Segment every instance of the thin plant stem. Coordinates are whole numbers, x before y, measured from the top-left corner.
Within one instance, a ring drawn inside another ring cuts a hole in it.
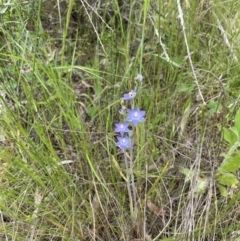
[[[130,170],[128,166],[127,154],[124,150],[124,159],[126,167],[127,184],[128,193],[130,204],[130,212],[132,216],[133,213],[133,203],[131,191],[131,187],[130,176]]]
[[[179,15],[180,21],[182,28],[182,30],[186,47],[188,57],[190,65],[193,75],[198,91],[200,97],[204,105],[206,105],[206,103],[202,94],[201,90],[196,73],[195,72],[191,56],[190,47],[189,49],[188,41],[187,37],[185,24],[183,16],[183,12],[181,6],[180,0],[177,0],[177,4]]]
[[[133,165],[133,150],[131,147],[130,152],[130,171],[129,169],[130,173],[130,185],[132,189],[133,198],[134,212],[135,213],[132,213],[133,216],[135,221],[137,214],[137,204],[136,193],[136,189],[134,183]]]

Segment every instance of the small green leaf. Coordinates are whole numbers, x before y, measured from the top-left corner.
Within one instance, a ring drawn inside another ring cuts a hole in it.
[[[197,194],[203,194],[206,190],[208,183],[208,179],[206,178],[198,178],[197,183],[196,190]]]
[[[220,102],[214,101],[210,101],[207,105],[207,106],[210,110],[212,112],[216,112],[221,110],[222,109],[222,105],[220,104],[218,103]]]
[[[235,154],[235,156],[225,159],[220,166],[220,169],[224,170],[222,171],[231,172],[235,172],[236,170],[240,168],[240,152],[239,152]]]
[[[217,178],[217,180],[219,183],[220,184],[233,187],[237,187],[236,186],[239,182],[235,175],[231,173],[227,172],[221,172],[221,173]]]
[[[191,92],[195,87],[194,83],[190,83],[180,82],[177,84],[178,91],[180,92],[187,93],[185,92],[191,93]]]
[[[232,133],[236,135],[237,139],[238,139],[240,135],[239,136],[239,131],[236,126],[234,126],[230,128],[230,130]]]
[[[240,110],[238,110],[235,117],[235,126],[238,132],[238,135],[240,135]]]
[[[237,137],[235,133],[231,131],[231,129],[229,130],[225,128],[223,128],[223,136],[225,141],[227,141],[230,145],[231,146],[236,142],[238,138]]]
[[[12,79],[9,80],[9,85],[12,89],[16,89],[18,86],[18,82],[16,80]]]
[[[93,107],[89,107],[87,110],[87,113],[91,118],[95,116],[97,112],[97,109]]]
[[[182,168],[180,172],[185,176],[185,183],[192,180],[192,179],[194,175],[194,171],[187,168]]]
[[[218,187],[219,190],[221,194],[221,196],[225,197],[229,196],[228,195],[227,189],[223,186],[219,184]]]

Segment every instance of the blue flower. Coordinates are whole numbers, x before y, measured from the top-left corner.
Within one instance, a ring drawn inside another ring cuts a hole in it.
[[[125,149],[130,148],[132,147],[130,139],[128,136],[123,136],[125,137],[117,137],[118,141],[116,144],[116,146],[117,146],[122,150],[124,151]]]
[[[133,99],[136,95],[136,90],[131,90],[129,93],[125,94],[124,95],[122,99],[123,100],[129,100]]]
[[[114,125],[116,126],[115,131],[116,132],[117,132],[121,134],[121,136],[125,135],[123,134],[129,132],[128,125],[129,127],[129,124],[125,122],[121,122]]]
[[[140,74],[137,74],[136,79],[141,82],[142,82],[143,78],[142,74],[138,73]]]
[[[135,107],[137,108],[131,109],[133,110],[128,110],[128,118],[127,116],[126,121],[128,121],[132,123],[133,123],[134,127],[135,126],[140,122],[144,122],[145,121],[144,114],[145,116],[145,111],[139,110],[139,108]]]

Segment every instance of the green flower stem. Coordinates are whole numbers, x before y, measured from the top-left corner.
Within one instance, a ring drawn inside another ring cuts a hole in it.
[[[130,151],[130,185],[132,189],[133,198],[134,212],[133,214],[132,212],[132,215],[134,219],[134,221],[137,215],[137,203],[136,192],[136,188],[134,183],[134,179],[133,166],[134,168],[133,161],[133,148],[131,148]],[[131,142],[134,139],[133,136]]]
[[[124,159],[126,167],[127,184],[128,193],[130,204],[130,212],[132,216],[134,211],[132,196],[131,189],[130,174],[131,172],[129,167],[128,166],[127,154],[124,150]]]

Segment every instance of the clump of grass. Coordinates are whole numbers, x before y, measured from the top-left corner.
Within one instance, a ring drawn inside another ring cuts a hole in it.
[[[65,3],[49,1],[56,21],[45,24],[44,3],[34,1],[3,3],[0,30],[1,56],[1,120],[0,217],[0,234],[6,240],[178,240],[232,240],[238,236],[239,224],[236,210],[239,200],[238,188],[227,188],[227,196],[221,196],[215,174],[223,159],[221,155],[227,146],[223,142],[218,128],[230,124],[238,105],[238,61],[239,55],[237,46],[238,30],[234,24],[238,18],[238,3],[231,1],[227,3],[210,3],[206,1],[177,2],[151,1],[124,3],[117,1],[95,3],[86,1],[76,2],[70,0]],[[118,112],[121,96],[134,86],[136,73],[143,73],[144,79],[141,93],[136,104],[147,113],[144,130],[138,134],[139,142],[133,162],[134,184],[137,190],[138,226],[133,225],[127,188],[125,164],[119,151],[115,146],[114,125],[119,121]],[[84,20],[84,28],[75,22]],[[37,14],[37,18],[30,17],[33,11]],[[231,21],[226,17],[231,11]],[[73,25],[76,31],[70,31]]]

